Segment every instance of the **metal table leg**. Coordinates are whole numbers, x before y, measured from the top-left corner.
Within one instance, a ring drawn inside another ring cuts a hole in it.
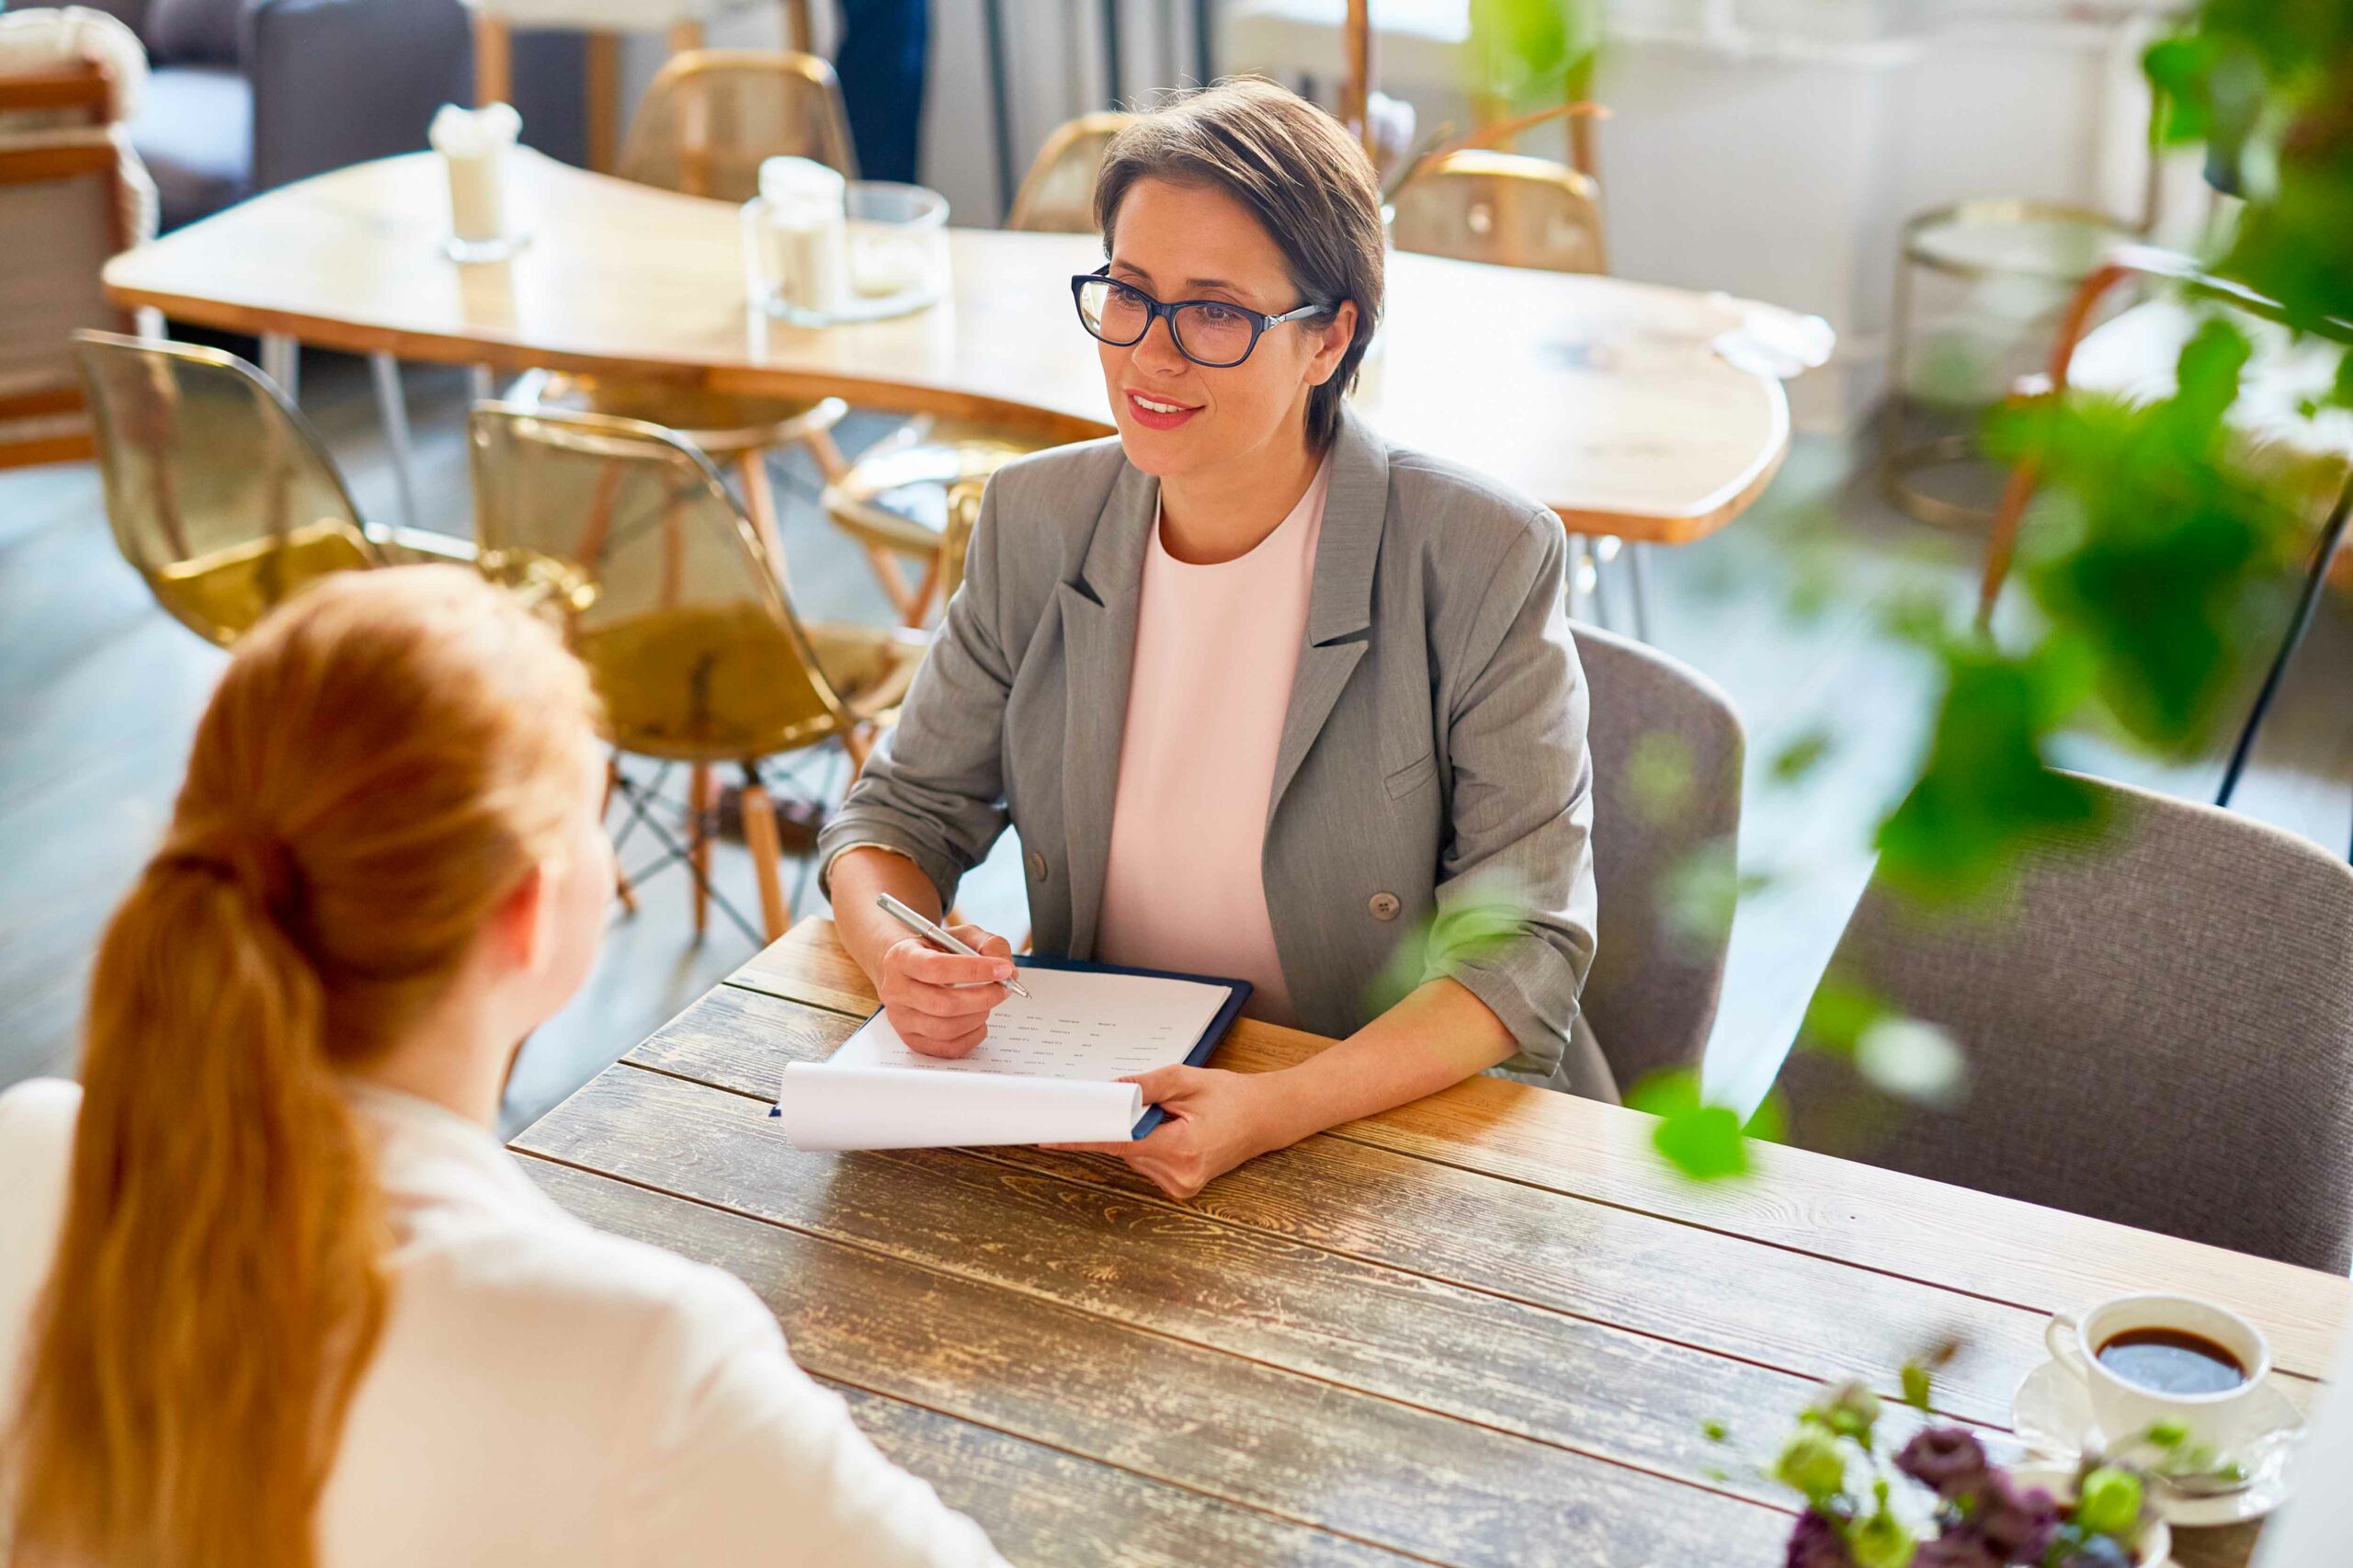
[[[369,355],[371,377],[389,449],[404,526],[414,530],[421,526],[417,505],[412,441],[398,360],[392,354],[380,352]]]
[[[1565,586],[1567,614],[1572,620],[1592,621],[1594,606],[1585,580],[1585,565],[1587,545],[1585,536],[1571,533],[1568,537],[1568,552]]]
[[[1649,545],[1629,540],[1623,551],[1631,585],[1633,634],[1638,641],[1649,644],[1654,642],[1654,615],[1651,580]]]
[[[259,339],[263,372],[281,389],[290,403],[299,403],[300,344],[297,339],[284,335],[266,334]]]

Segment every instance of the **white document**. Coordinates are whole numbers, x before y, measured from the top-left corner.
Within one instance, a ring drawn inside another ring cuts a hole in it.
[[[1018,972],[1031,997],[1008,996],[989,1016],[989,1036],[966,1057],[949,1060],[920,1055],[906,1046],[885,1015],[878,1012],[824,1063],[791,1062],[784,1071],[778,1104],[781,1130],[795,1146],[811,1151],[1118,1141],[1128,1138],[1144,1111],[1140,1089],[1117,1080],[1185,1061],[1232,994],[1228,987],[1163,978],[1020,967]]]

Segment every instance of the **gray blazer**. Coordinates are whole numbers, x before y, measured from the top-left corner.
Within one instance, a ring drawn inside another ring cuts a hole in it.
[[[1506,1069],[1614,1099],[1614,1083],[1579,1015],[1578,997],[1596,947],[1586,691],[1561,606],[1566,537],[1552,513],[1465,470],[1387,445],[1349,411],[1336,441],[1302,646],[1279,744],[1261,869],[1284,979],[1303,1028],[1339,1037],[1375,1013],[1383,972],[1436,913],[1509,895],[1516,919],[1466,952],[1416,951],[1404,979],[1453,975],[1498,1016],[1520,1046]],[[820,865],[855,843],[881,844],[912,857],[951,903],[961,875],[983,858],[1010,819],[1021,837],[1036,949],[1084,960],[1094,955],[1146,548],[1156,517],[1157,482],[1129,464],[1115,438],[1051,449],[1006,466],[987,487],[962,584],[890,735],[819,838]]]

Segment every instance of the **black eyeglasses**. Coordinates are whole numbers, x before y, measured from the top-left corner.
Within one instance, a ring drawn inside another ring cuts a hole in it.
[[[1311,301],[1283,314],[1267,315],[1227,301],[1200,300],[1163,302],[1141,290],[1098,272],[1073,277],[1073,293],[1082,324],[1098,340],[1116,347],[1132,346],[1144,338],[1155,318],[1166,317],[1176,347],[1188,359],[1208,368],[1229,368],[1245,361],[1265,332],[1287,323],[1323,313],[1330,307]]]

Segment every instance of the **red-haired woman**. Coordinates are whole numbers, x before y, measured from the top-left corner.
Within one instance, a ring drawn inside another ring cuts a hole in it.
[[[488,1131],[518,1042],[573,995],[592,965],[613,880],[587,680],[551,631],[464,572],[410,568],[333,577],[294,600],[242,642],[201,722],[168,838],[114,916],[97,962],[80,1086],[36,1081],[0,1096],[0,1552],[17,1568],[350,1568],[359,1564],[995,1564],[982,1533],[867,1445],[841,1404],[793,1367],[773,1318],[730,1276],[583,1226],[540,1192]]]

